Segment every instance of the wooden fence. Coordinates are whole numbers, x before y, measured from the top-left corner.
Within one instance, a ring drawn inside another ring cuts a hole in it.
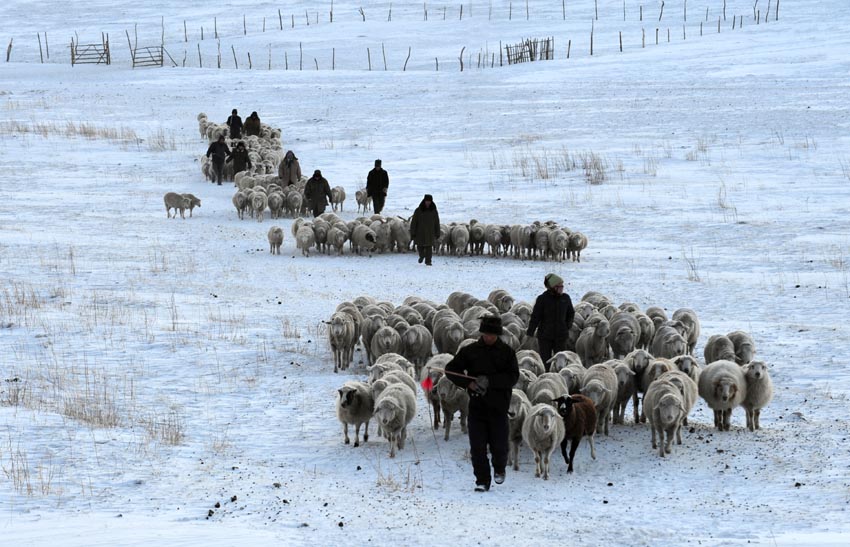
[[[71,62],[72,66],[78,64],[102,64],[111,65],[111,56],[109,46],[108,34],[103,40],[101,44],[82,44],[76,43],[72,37],[70,48],[71,52]]]
[[[524,62],[529,62],[554,59],[554,37],[550,37],[543,39],[528,39],[518,44],[505,46],[507,61],[509,65]]]
[[[162,67],[164,64],[164,46],[153,46],[151,47],[140,47],[132,50],[132,60],[133,68],[140,67]]]

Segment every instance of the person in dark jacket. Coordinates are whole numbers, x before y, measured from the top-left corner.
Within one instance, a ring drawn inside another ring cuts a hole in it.
[[[315,170],[313,175],[307,182],[304,189],[304,193],[305,197],[309,202],[312,208],[312,212],[314,217],[321,215],[332,198],[331,190],[328,181],[322,175],[320,170]]]
[[[492,459],[493,479],[496,484],[504,483],[508,452],[508,413],[513,387],[520,376],[515,352],[498,338],[503,332],[500,316],[492,315],[481,318],[479,330],[481,335],[478,341],[462,348],[446,367],[446,377],[461,388],[465,388],[470,393],[468,421],[468,431],[471,458],[476,482],[475,491],[484,492],[489,490],[491,482],[491,466],[487,456],[488,446]]]
[[[220,185],[222,184],[223,178],[224,163],[229,156],[231,156],[231,152],[225,141],[225,137],[221,135],[216,142],[211,143],[206,154],[207,157],[212,159],[213,171],[213,179]]]
[[[230,139],[240,139],[243,126],[243,122],[237,113],[237,109],[233,109],[231,116],[228,117],[226,124],[229,128],[230,132]]]
[[[278,175],[282,182],[288,186],[299,182],[301,178],[302,174],[299,162],[293,151],[289,150],[286,153],[284,158],[279,165]]]
[[[234,175],[240,172],[252,167],[252,163],[249,156],[247,148],[245,146],[244,142],[240,141],[232,152],[229,161],[232,161],[233,165]]]
[[[368,173],[366,186],[367,196],[373,198],[374,214],[380,214],[384,206],[389,183],[387,172],[381,168],[382,163],[380,159],[376,159],[374,168]]]
[[[245,132],[246,136],[259,136],[261,128],[260,118],[255,110],[249,117],[245,120],[243,128]]]
[[[566,349],[566,343],[575,313],[570,297],[564,293],[564,280],[554,273],[548,273],[544,279],[544,284],[547,290],[537,297],[531,315],[527,332],[527,336],[535,336],[535,330],[539,346],[539,353],[545,364],[546,370],[549,370],[549,360],[555,353]]]
[[[433,246],[440,235],[440,221],[437,209],[430,194],[426,194],[420,204],[414,212],[410,226],[410,234],[417,248],[419,255],[418,261],[420,264],[424,261],[427,266],[432,265]]]

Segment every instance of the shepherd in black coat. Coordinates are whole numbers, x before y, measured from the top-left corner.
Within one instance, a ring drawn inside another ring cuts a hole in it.
[[[381,168],[381,159],[376,159],[374,168],[368,173],[366,186],[367,196],[372,197],[375,214],[380,214],[384,206],[389,182],[388,175],[386,171]]]
[[[226,124],[229,128],[230,132],[230,139],[240,139],[243,126],[242,120],[237,113],[237,109],[233,109],[231,116],[228,117]]]
[[[508,413],[513,387],[520,376],[515,352],[498,338],[502,333],[501,319],[497,316],[482,317],[479,329],[481,336],[478,341],[462,348],[446,367],[446,377],[461,388],[465,388],[470,394],[468,425],[470,452],[476,483],[476,491],[483,492],[489,490],[491,482],[491,467],[487,457],[488,447],[492,458],[492,467],[496,484],[504,482],[508,453]]]
[[[207,157],[212,159],[213,171],[213,179],[221,186],[223,179],[223,170],[226,159],[231,156],[231,152],[225,141],[225,137],[221,135],[216,142],[211,143],[206,154]]]
[[[440,234],[440,223],[439,214],[430,194],[426,194],[419,206],[414,212],[410,226],[410,234],[416,246],[419,253],[419,263],[425,262],[427,266],[432,264],[433,247]]]
[[[539,345],[539,354],[545,364],[546,370],[549,370],[549,360],[555,353],[566,349],[566,343],[575,313],[570,297],[563,292],[564,286],[563,279],[551,272],[545,277],[544,282],[547,290],[537,297],[530,319],[527,331],[528,337],[536,335]]]
[[[232,161],[234,174],[238,173],[252,167],[252,163],[250,159],[248,151],[245,147],[244,143],[240,141],[232,152],[229,161]]]

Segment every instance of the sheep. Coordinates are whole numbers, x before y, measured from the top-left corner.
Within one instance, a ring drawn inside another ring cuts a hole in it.
[[[584,380],[587,371],[582,364],[570,363],[568,365],[558,371],[558,374],[563,377],[568,387],[568,392],[572,394],[578,393]]]
[[[542,360],[538,353],[532,350],[519,350],[516,355],[519,368],[528,370],[538,376],[542,375],[546,370]]]
[[[656,327],[654,323],[650,317],[640,312],[635,312],[634,315],[638,322],[640,329],[640,336],[636,344],[636,347],[642,349],[648,349],[650,346],[655,333]]]
[[[386,388],[375,402],[373,414],[380,426],[383,435],[390,444],[389,458],[395,458],[396,448],[400,450],[404,448],[407,432],[407,426],[412,420],[416,412],[416,401],[414,391],[404,384],[392,384]]]
[[[549,469],[551,455],[564,439],[565,433],[564,422],[553,406],[543,403],[532,406],[522,428],[522,436],[524,440],[534,453],[536,466],[535,477],[541,477],[545,480],[549,480]]]
[[[681,445],[681,430],[683,418],[686,415],[682,396],[676,387],[671,382],[659,381],[652,384],[646,394],[644,400],[644,406],[649,409],[647,415],[652,434],[652,449],[659,449],[659,456],[664,457],[666,453],[670,453],[674,436]],[[661,445],[656,442],[656,435],[660,436]],[[665,432],[667,436],[665,443]]]
[[[714,425],[719,430],[728,432],[731,428],[731,414],[733,409],[741,404],[746,399],[746,379],[740,366],[733,361],[725,360],[719,360],[708,364],[701,374],[698,384],[699,395],[703,398],[714,413]]]
[[[317,249],[323,253],[327,251],[327,235],[331,225],[326,221],[320,218],[316,218],[313,222],[313,230]]]
[[[669,382],[675,385],[682,396],[684,413],[683,420],[683,425],[688,425],[688,417],[696,401],[698,394],[698,385],[692,378],[685,373],[679,370],[672,370],[662,374],[656,381],[662,381]]]
[[[469,246],[471,255],[482,255],[485,241],[486,226],[474,220],[470,222],[468,231],[469,233]]]
[[[400,369],[393,369],[385,372],[379,378],[372,382],[370,386],[373,399],[377,400],[380,395],[389,385],[396,384],[402,384],[406,385],[415,392],[416,388],[416,383],[412,377],[407,373]]]
[[[330,228],[327,234],[327,244],[329,248],[331,247],[336,249],[338,255],[343,255],[345,242],[347,241],[348,237],[347,232],[336,226]]]
[[[283,210],[285,202],[285,198],[281,192],[271,192],[268,196],[267,204],[270,211],[270,215],[272,219],[276,219],[281,217],[281,211]]]
[[[431,386],[436,386],[439,381],[444,375],[445,366],[453,359],[454,355],[445,353],[439,353],[428,360],[425,366],[420,373],[420,380],[423,381],[429,377]],[[441,405],[438,395],[433,388],[427,390],[423,385],[423,389],[427,401],[431,403],[434,412],[433,419],[433,429],[436,430],[440,427]]]
[[[773,398],[773,384],[766,364],[762,361],[755,360],[745,364],[742,368],[746,382],[746,396],[743,401],[742,404],[746,412],[747,422],[747,427],[751,432],[760,429],[759,419],[761,409],[767,406]]]
[[[490,292],[487,298],[498,310],[499,314],[503,314],[510,311],[514,304],[514,299],[508,292],[502,289],[497,289]]]
[[[533,308],[531,304],[527,302],[515,302],[509,311],[514,314],[518,316],[522,322],[526,325],[529,323]]]
[[[651,345],[650,353],[655,357],[670,358],[687,353],[687,342],[683,336],[672,326],[666,325],[657,329]]]
[[[609,351],[607,339],[610,332],[610,324],[602,315],[594,315],[588,322],[588,326],[583,329],[576,343],[576,352],[580,357],[585,367],[589,367],[594,364],[602,362],[609,358]]]
[[[268,204],[267,197],[263,192],[255,192],[251,200],[251,204],[254,211],[256,213],[258,222],[262,222],[264,217],[264,212]]]
[[[444,419],[444,425],[445,431],[444,438],[445,442],[449,440],[452,418],[456,412],[460,412],[460,425],[462,433],[467,434],[467,421],[469,401],[469,396],[465,389],[460,388],[451,381],[447,377],[443,376],[438,382],[435,388],[438,396]]]
[[[432,348],[433,340],[432,335],[424,325],[416,324],[407,329],[402,336],[402,354],[412,362],[416,366],[417,372],[424,366],[432,354]]]
[[[360,381],[348,381],[338,391],[338,396],[336,404],[336,414],[343,426],[344,444],[350,444],[348,429],[349,424],[354,425],[355,429],[355,438],[354,447],[359,447],[359,432],[361,424],[365,424],[364,443],[368,441],[368,433],[369,425],[374,409],[374,402],[368,385]]]
[[[704,348],[704,355],[705,363],[709,364],[715,361],[722,360],[736,361],[735,348],[733,343],[726,335],[712,335],[709,339]]]
[[[340,211],[343,211],[343,205],[346,198],[346,194],[344,188],[341,186],[336,186],[331,189],[332,198],[331,200],[332,210],[336,211],[338,206]]]
[[[609,417],[612,414],[617,397],[618,380],[614,370],[605,364],[596,364],[587,369],[580,392],[592,400],[597,414],[597,432],[604,433],[607,437],[609,433],[608,425]]]
[[[308,257],[310,248],[314,247],[316,242],[315,239],[315,234],[312,227],[309,225],[305,225],[298,229],[295,237],[296,241],[296,248],[301,250],[303,256]]]
[[[388,326],[384,326],[377,331],[372,338],[370,343],[372,356],[376,359],[387,353],[401,353],[403,345],[401,337],[396,330]]]
[[[452,227],[450,234],[451,247],[453,255],[462,255],[466,253],[470,238],[470,234],[468,229],[465,225],[459,224]]]
[[[514,471],[519,471],[519,460],[518,458],[519,450],[522,440],[522,428],[525,421],[531,408],[531,404],[525,393],[520,389],[514,388],[512,391],[511,401],[508,409],[508,436],[509,448],[507,464],[512,466]]]
[[[639,423],[639,393],[645,393],[645,389],[642,389],[640,380],[644,371],[649,365],[652,360],[652,356],[646,350],[640,349],[632,352],[625,357],[623,361],[635,373],[636,383],[636,388],[632,398],[634,417],[634,423]]]
[[[238,218],[243,221],[244,215],[248,205],[247,201],[247,194],[243,191],[239,189],[232,197],[232,202],[237,211]]]
[[[563,396],[568,395],[568,387],[563,377],[556,373],[543,373],[529,385],[526,392],[532,405],[539,403],[551,404],[554,399]]]
[[[184,213],[185,209],[189,209],[191,205],[190,199],[180,194],[173,192],[169,192],[164,195],[164,203],[167,213],[167,218],[172,218],[170,211],[171,209],[175,209],[173,218],[176,218],[178,210],[180,213],[181,218],[185,219]]]
[[[624,424],[625,410],[629,400],[634,400],[637,392],[636,374],[628,364],[622,362],[614,366],[614,372],[617,378],[617,396],[614,407],[613,420],[613,424]],[[637,413],[635,410],[635,424],[638,420]]]
[[[501,226],[491,224],[486,226],[485,231],[485,241],[489,247],[489,256],[501,256],[501,247],[503,239],[502,237]]]
[[[676,370],[675,366],[669,359],[659,358],[653,358],[640,375],[638,385],[638,391],[645,394],[651,384],[660,376],[664,373],[669,371]],[[640,422],[646,422],[646,409],[645,402],[640,413]]]
[[[568,474],[573,472],[575,454],[583,436],[587,436],[591,449],[591,456],[595,461],[596,457],[594,438],[597,427],[597,419],[596,410],[591,399],[581,394],[576,394],[560,397],[553,402],[564,424],[565,434],[560,446],[562,455],[568,467]],[[567,456],[566,447],[567,439],[571,442],[569,457]]]
[[[727,337],[733,342],[735,353],[735,362],[740,365],[746,364],[752,361],[756,351],[754,340],[749,334],[743,331],[737,330],[727,334]]]
[[[355,194],[355,198],[358,205],[357,213],[361,212],[361,207],[364,214],[365,214],[368,208],[371,206],[372,198],[368,196],[365,188],[356,190]]]
[[[370,256],[376,245],[377,239],[376,233],[370,227],[363,224],[359,224],[352,230],[351,237],[351,241],[354,250],[358,255],[362,255],[362,251],[366,250]]]
[[[700,334],[700,323],[695,311],[689,308],[680,308],[675,311],[671,318],[674,321],[679,321],[683,323],[687,329],[685,334],[683,334],[687,344],[687,353],[692,355]]]
[[[454,354],[457,352],[459,344],[465,339],[466,335],[463,325],[459,319],[454,320],[449,318],[437,320],[435,316],[434,329],[434,342],[438,352]]]
[[[296,191],[292,191],[287,194],[286,198],[286,202],[285,206],[288,214],[293,217],[297,215],[302,209],[304,205],[304,198],[300,193]]]
[[[628,312],[623,311],[615,314],[610,320],[610,331],[608,337],[608,341],[614,358],[621,358],[625,356],[635,349],[641,333],[640,326],[637,319]]]
[[[694,357],[690,355],[681,355],[671,359],[677,368],[691,378],[697,384],[702,368]]]
[[[652,320],[655,325],[656,329],[660,327],[665,324],[668,320],[667,316],[664,310],[657,306],[652,306],[647,308],[645,312],[648,317]]]
[[[190,219],[192,216],[192,212],[195,207],[201,207],[201,200],[192,194],[190,193],[185,193],[180,195],[189,200]]]
[[[548,241],[549,245],[549,253],[554,259],[560,262],[566,257],[567,248],[569,247],[569,236],[562,230],[553,230],[549,235]]]
[[[267,235],[270,246],[270,253],[280,255],[280,249],[282,245],[284,238],[284,233],[282,229],[278,226],[272,226],[269,230]]]
[[[529,386],[537,379],[537,375],[530,371],[526,369],[519,369],[519,376],[517,381],[513,387],[527,393]]]
[[[546,363],[547,364],[550,372],[558,372],[569,364],[574,363],[583,366],[580,357],[574,351],[564,350],[554,354]]]
[[[327,331],[329,342],[333,352],[334,360],[334,374],[341,370],[346,370],[353,357],[353,353],[357,339],[355,336],[355,324],[351,316],[342,312],[338,311],[333,313],[329,322]]]
[[[568,257],[571,257],[574,262],[580,262],[580,257],[581,251],[587,247],[588,241],[586,236],[580,232],[573,232],[569,237],[567,252]]]

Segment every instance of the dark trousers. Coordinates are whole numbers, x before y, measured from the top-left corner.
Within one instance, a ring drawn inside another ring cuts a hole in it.
[[[431,265],[432,258],[433,246],[421,246],[417,245],[418,252],[420,258],[424,260],[427,265]]]
[[[551,364],[547,361],[556,353],[566,349],[566,338],[560,339],[550,339],[538,338],[539,353],[545,365],[545,369],[548,373]]]
[[[509,430],[507,412],[495,415],[490,411],[470,408],[468,419],[468,432],[470,444],[470,452],[476,484],[491,485],[490,461],[488,461],[488,446],[492,459],[492,466],[495,473],[504,474],[506,468],[508,452],[508,434]]]
[[[313,205],[312,207],[312,211],[313,217],[317,217],[324,213],[326,206],[324,205]]]
[[[220,185],[223,181],[224,159],[218,161],[214,158],[212,162],[213,170],[213,181],[211,182],[216,182]]]
[[[372,196],[374,211],[375,214],[379,214],[383,209],[385,204],[386,196],[383,194],[380,194]]]

